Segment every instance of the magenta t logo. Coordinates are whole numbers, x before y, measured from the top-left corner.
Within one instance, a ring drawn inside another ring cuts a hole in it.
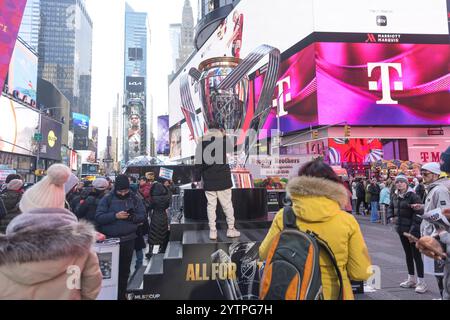
[[[392,68],[396,70],[401,79],[402,75],[402,67],[400,63],[368,63],[368,76],[371,77],[374,69],[378,67],[381,69],[381,81],[382,99],[376,102],[378,104],[398,104],[398,101],[393,100],[391,96],[390,78],[389,69]],[[378,81],[369,81],[369,90],[374,91],[379,91],[378,85]],[[394,91],[403,91],[403,81],[394,81]]]
[[[291,86],[291,78],[292,77],[288,76],[287,77],[277,82],[278,91],[280,96],[276,99],[273,100],[272,106],[273,108],[278,107],[280,107],[279,111],[279,115],[280,117],[288,114],[286,110],[285,109],[285,103],[287,103],[291,101],[292,100],[292,96],[290,92]],[[286,91],[284,90],[285,86],[283,85],[287,85]]]

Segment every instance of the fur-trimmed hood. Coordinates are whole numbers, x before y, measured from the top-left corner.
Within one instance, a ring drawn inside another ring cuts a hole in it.
[[[28,284],[33,284],[48,280],[66,272],[68,263],[88,254],[95,240],[95,229],[90,223],[82,221],[78,222],[75,216],[70,212],[64,209],[40,209],[27,213],[21,214],[11,222],[6,235],[0,235],[0,273],[19,283]],[[32,224],[27,222],[39,218]]]
[[[293,201],[293,205],[296,215],[307,221],[326,221],[341,211],[340,209],[345,207],[349,201],[350,194],[347,190],[344,185],[321,178],[302,176],[291,179],[288,184],[287,189],[288,194]]]

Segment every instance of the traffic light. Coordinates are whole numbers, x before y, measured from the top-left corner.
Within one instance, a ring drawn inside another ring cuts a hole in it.
[[[351,127],[349,125],[345,125],[344,130],[344,136],[346,137],[350,137],[351,135]]]
[[[319,134],[318,130],[314,130],[313,132],[312,130],[312,139],[318,139],[319,138]]]

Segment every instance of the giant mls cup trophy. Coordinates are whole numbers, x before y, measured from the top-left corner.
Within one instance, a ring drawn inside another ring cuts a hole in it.
[[[198,83],[202,110],[206,126],[209,128],[212,122],[216,122],[225,130],[235,132],[242,128],[247,112],[247,103],[249,84],[247,73],[261,61],[269,53],[269,61],[260,98],[251,121],[249,129],[257,133],[264,124],[270,112],[272,99],[278,76],[280,61],[280,50],[267,45],[261,45],[243,60],[231,57],[220,57],[208,59],[201,63],[198,70],[193,67],[188,74]],[[180,91],[182,100],[182,110],[193,138],[197,140],[201,135],[201,128],[191,96],[189,76],[185,74],[181,81]],[[248,135],[243,153],[245,159],[241,165],[245,165],[250,150],[257,140],[257,135]]]

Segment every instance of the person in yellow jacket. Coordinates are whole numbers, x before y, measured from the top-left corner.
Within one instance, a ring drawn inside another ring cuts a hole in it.
[[[306,164],[300,169],[299,176],[289,181],[287,191],[293,203],[293,207],[297,220],[297,227],[303,231],[313,231],[328,243],[334,254],[343,279],[343,300],[354,300],[350,279],[362,281],[368,279],[371,275],[371,260],[358,223],[354,217],[341,209],[347,204],[348,198],[345,186],[341,184],[339,178],[329,166],[320,160],[316,160]],[[325,300],[337,299],[339,292],[339,283],[334,266],[323,251],[320,255],[320,264],[324,297]],[[274,237],[283,230],[283,211],[281,210],[275,217],[268,233],[259,249],[259,255],[262,260],[266,259]]]

